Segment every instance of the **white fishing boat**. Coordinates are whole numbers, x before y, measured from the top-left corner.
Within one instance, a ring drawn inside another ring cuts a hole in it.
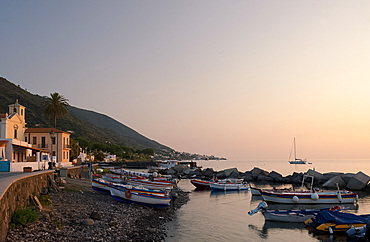
[[[254,187],[250,187],[251,194],[255,196],[261,196],[261,194],[260,189]]]
[[[142,179],[130,178],[128,177],[126,182],[128,185],[137,186],[142,186],[149,189],[160,190],[164,190],[169,189],[169,190],[173,189],[173,183],[169,182],[157,181],[152,181],[148,179]]]
[[[150,191],[151,190],[145,189],[132,189],[132,187],[128,185],[122,185],[118,186],[114,185],[110,187],[110,191],[111,195],[115,200],[126,203],[133,203],[145,206],[153,207],[158,208],[165,208],[169,206],[171,201],[170,196],[155,194]]]
[[[305,163],[307,162],[305,158],[304,160],[296,157],[296,148],[295,137],[294,139],[294,160],[291,160],[292,151],[290,152],[289,163],[292,164],[307,164]]]
[[[328,204],[349,203],[353,203],[357,201],[358,197],[356,193],[344,190],[340,190],[334,191],[318,191],[313,189],[313,176],[304,175],[302,182],[301,190],[297,191],[285,190],[286,191],[276,190],[260,189],[261,194],[264,201],[277,203],[300,204]],[[311,181],[311,186],[309,191],[303,191],[304,182],[309,176],[312,180]]]
[[[210,182],[210,188],[214,191],[218,190],[229,191],[247,190],[249,189],[249,185],[245,183],[241,182],[244,180],[242,179],[234,179],[236,180],[229,179],[225,179],[225,180],[217,182]]]

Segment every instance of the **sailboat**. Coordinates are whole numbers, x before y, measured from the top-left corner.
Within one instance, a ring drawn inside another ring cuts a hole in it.
[[[304,160],[300,159],[296,157],[296,149],[295,136],[294,138],[294,160],[292,160],[290,159],[292,151],[290,154],[289,161],[290,164],[306,164],[306,159]]]

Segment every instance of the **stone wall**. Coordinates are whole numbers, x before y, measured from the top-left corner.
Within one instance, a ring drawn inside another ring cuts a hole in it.
[[[32,173],[28,176],[16,179],[11,183],[1,195],[0,200],[0,241],[4,241],[6,236],[8,227],[11,217],[11,216],[16,209],[21,209],[25,208],[29,204],[30,198],[34,196],[39,195],[43,187],[47,187],[49,181],[54,179],[54,171],[47,171],[43,172],[38,172]]]
[[[77,177],[81,177],[88,178],[89,168],[89,166],[87,165],[82,166],[84,167],[79,166],[67,168],[61,168],[60,171],[60,176],[63,177],[70,177],[68,178]],[[98,168],[98,164],[93,164],[91,169],[95,171]]]

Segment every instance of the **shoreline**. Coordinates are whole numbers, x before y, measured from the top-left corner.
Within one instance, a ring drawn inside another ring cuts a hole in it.
[[[66,182],[64,191],[50,194],[50,198],[51,204],[41,211],[39,219],[35,222],[19,228],[9,229],[5,241],[22,241],[26,240],[49,241],[163,241],[166,236],[166,223],[170,221],[174,218],[177,209],[188,202],[189,198],[189,194],[177,188],[177,198],[174,205],[171,204],[168,208],[162,209],[149,208],[132,204],[127,204],[116,201],[108,195],[98,193],[91,188],[91,181],[88,179],[66,179]]]

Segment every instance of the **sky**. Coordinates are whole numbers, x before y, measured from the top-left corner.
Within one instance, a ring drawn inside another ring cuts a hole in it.
[[[147,0],[135,1],[24,1],[2,0],[0,4],[0,76],[35,94],[48,96],[55,91],[69,99],[70,105],[108,115],[149,138],[179,151],[220,156],[230,159],[288,159],[295,136],[297,144],[297,157],[311,159],[370,159],[370,1],[336,1],[257,0],[151,1]]]

